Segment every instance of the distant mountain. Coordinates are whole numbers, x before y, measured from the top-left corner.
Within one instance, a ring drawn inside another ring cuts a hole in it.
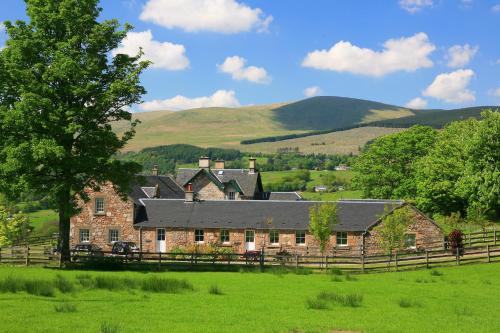
[[[210,108],[194,109],[176,112],[168,111],[134,113],[132,118],[142,120],[137,127],[136,136],[127,146],[125,150],[138,150],[149,147],[182,143],[203,147],[220,147],[250,150],[250,145],[241,145],[241,141],[262,138],[354,127],[360,124],[373,124],[381,126],[404,127],[410,124],[422,124],[441,126],[450,121],[479,116],[481,110],[492,107],[478,107],[450,110],[418,110],[366,100],[342,97],[322,96],[289,103],[282,103],[234,108]],[[114,129],[121,133],[124,129],[124,123],[117,123]]]

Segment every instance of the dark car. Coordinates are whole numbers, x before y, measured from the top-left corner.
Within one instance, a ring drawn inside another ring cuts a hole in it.
[[[88,243],[83,243],[73,246],[75,247],[71,250],[71,254],[73,261],[77,261],[81,259],[87,259],[93,257],[103,257],[104,253],[100,247],[94,244]]]
[[[134,242],[130,242],[118,241],[113,244],[112,250],[111,252],[113,256],[125,257],[127,259],[134,259],[139,260],[140,256],[140,251],[138,247]]]

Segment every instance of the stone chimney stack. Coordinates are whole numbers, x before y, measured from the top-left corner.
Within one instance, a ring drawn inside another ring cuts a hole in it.
[[[204,169],[210,169],[210,158],[208,157],[200,157],[199,160],[199,168]]]
[[[221,159],[217,159],[215,162],[215,169],[225,169],[225,161]]]
[[[249,174],[254,174],[256,171],[256,158],[251,157],[249,160]]]
[[[188,183],[186,186],[185,191],[185,202],[193,202],[194,200],[194,195],[192,183]]]
[[[154,165],[152,169],[152,174],[153,176],[157,176],[159,175],[158,166],[156,165]]]

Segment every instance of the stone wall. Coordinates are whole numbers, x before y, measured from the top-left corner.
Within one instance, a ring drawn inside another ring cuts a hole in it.
[[[217,187],[208,177],[206,174],[201,173],[192,181],[193,189],[197,199],[202,200],[224,200],[226,196],[224,192]]]
[[[90,189],[86,190],[90,200],[86,203],[81,200],[79,202],[82,211],[77,215],[71,218],[70,225],[70,246],[72,247],[80,242],[79,237],[79,229],[90,229],[90,243],[97,245],[106,251],[111,251],[112,245],[109,241],[109,229],[117,229],[119,232],[119,240],[138,242],[139,232],[133,227],[134,207],[134,203],[130,200],[123,201],[116,193],[111,183],[102,186],[100,192],[96,192]],[[104,198],[104,214],[95,214],[95,198]]]

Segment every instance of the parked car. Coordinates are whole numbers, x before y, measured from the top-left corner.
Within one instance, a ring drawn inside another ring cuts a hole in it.
[[[87,259],[93,257],[103,257],[104,253],[100,247],[94,244],[88,243],[82,243],[74,246],[74,247],[71,251],[71,256],[73,261],[77,261],[81,259]]]
[[[140,250],[138,246],[133,242],[118,241],[113,244],[112,251],[111,250],[112,256],[123,257],[127,259],[132,259],[139,260],[140,258]]]

